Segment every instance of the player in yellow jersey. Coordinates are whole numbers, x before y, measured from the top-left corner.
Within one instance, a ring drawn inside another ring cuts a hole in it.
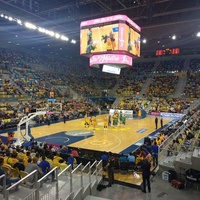
[[[97,125],[97,119],[95,115],[92,119],[93,127],[93,129],[94,131]]]
[[[90,120],[88,119],[87,112],[84,117],[85,123],[84,122],[85,128],[88,128],[90,124]]]
[[[108,116],[104,117],[104,131],[107,131],[108,127],[108,117],[106,117]]]
[[[106,49],[107,51],[111,51],[115,49],[116,45],[114,34],[113,34],[111,30],[110,33],[103,36],[102,37],[101,41],[102,39],[106,45]]]

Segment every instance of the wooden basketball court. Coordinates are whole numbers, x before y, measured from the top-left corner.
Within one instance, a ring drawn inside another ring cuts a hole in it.
[[[115,153],[119,153],[128,147],[136,143],[153,132],[155,131],[155,117],[149,116],[143,119],[138,119],[126,120],[126,125],[124,126],[112,127],[114,126],[108,127],[108,130],[104,130],[103,124],[104,125],[103,121],[106,115],[100,115],[96,117],[97,119],[97,125],[94,131],[93,126],[88,127],[90,128],[85,128],[84,123],[84,118],[68,121],[65,123],[61,122],[56,124],[52,124],[49,126],[42,126],[31,129],[32,134],[36,139],[40,137],[47,136],[59,132],[63,131],[86,130],[92,131],[94,132],[94,136],[85,139],[71,144],[67,146],[69,146],[93,150],[111,152]],[[132,172],[127,174],[115,173],[115,180],[119,183],[127,184],[127,185],[140,188],[142,182],[142,178],[141,173],[139,177],[140,178],[136,178]],[[163,118],[163,125],[164,125],[171,121],[173,118]],[[104,172],[106,178],[108,173]],[[158,123],[158,128],[160,127],[160,123]]]
[[[114,153],[119,153],[128,147],[136,143],[153,132],[155,131],[155,117],[148,116],[148,117],[142,119],[138,119],[126,120],[126,125],[124,126],[112,127],[114,126],[108,127],[108,130],[104,130],[103,124],[104,125],[103,121],[106,115],[97,115],[97,125],[94,131],[92,126],[88,127],[90,128],[85,128],[84,123],[84,118],[66,121],[66,123],[62,122],[51,124],[50,126],[46,125],[42,126],[34,127],[31,128],[31,133],[35,139],[46,136],[48,137],[56,133],[61,132],[68,132],[78,130],[87,130],[92,132],[95,134],[91,137],[89,137],[77,142],[73,143],[68,146],[92,150],[103,151],[109,152],[110,151]],[[142,182],[142,178],[136,179],[132,173],[126,174],[115,173],[115,180],[129,184],[134,184],[132,185],[140,186]],[[163,118],[163,125],[164,125],[171,121],[173,118]],[[158,128],[160,127],[160,123],[158,123]]]
[[[100,115],[96,117],[97,119],[97,125],[94,131],[92,126],[88,127],[90,128],[85,128],[84,123],[84,118],[74,120],[66,121],[66,123],[60,122],[61,123],[52,124],[49,126],[47,125],[31,128],[31,133],[35,139],[46,136],[49,136],[56,133],[64,131],[68,131],[68,132],[76,130],[88,130],[94,133],[94,136],[85,139],[74,143],[69,145],[74,147],[87,149],[100,151],[104,151],[108,152],[110,151],[114,153],[119,153],[125,149],[143,138],[147,136],[155,130],[155,126],[154,117],[147,117],[143,119],[138,119],[126,120],[126,125],[124,126],[112,127],[114,126],[108,127],[108,130],[104,130],[103,124],[103,120],[106,115]],[[173,119],[171,118],[164,118],[163,125],[164,125]],[[159,129],[159,124],[158,127]]]

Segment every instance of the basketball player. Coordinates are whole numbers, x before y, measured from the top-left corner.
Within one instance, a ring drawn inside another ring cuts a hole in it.
[[[92,119],[93,126],[93,130],[95,130],[97,124],[97,120],[95,115]]]
[[[88,119],[87,112],[84,117],[85,121],[84,126],[85,124],[85,128],[88,128],[90,123],[90,120]]]
[[[108,125],[108,117],[106,117],[108,116],[104,117],[104,131],[107,131]]]
[[[111,115],[109,115],[108,120],[108,126],[111,126]]]
[[[117,127],[118,125],[118,120],[119,116],[118,113],[115,113],[113,116],[113,126]]]
[[[121,110],[119,115],[120,127],[122,124],[122,119],[123,115]]]
[[[88,29],[87,38],[87,42],[86,53],[91,53],[91,51],[96,49],[96,46],[93,42],[92,29],[90,28]]]
[[[91,28],[88,29],[87,38],[87,45],[90,45],[93,40],[92,37],[92,32]]]
[[[102,37],[101,41],[102,39],[106,45],[106,49],[107,51],[111,51],[115,49],[116,45],[115,38],[114,39],[114,35],[111,30],[110,33],[103,36]]]
[[[121,122],[123,123],[121,124],[125,126],[126,122],[126,115],[124,113],[122,116]]]
[[[128,45],[127,50],[128,52],[132,51],[131,37],[131,30],[129,26],[128,37]]]

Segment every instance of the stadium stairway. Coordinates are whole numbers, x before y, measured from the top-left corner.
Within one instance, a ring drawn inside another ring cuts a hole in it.
[[[179,80],[178,81],[177,86],[174,93],[174,98],[180,98],[182,96],[184,89],[185,86],[187,81],[187,77],[185,76],[179,76]]]
[[[142,94],[146,95],[147,90],[149,87],[152,81],[152,78],[154,73],[156,69],[159,65],[160,62],[158,60],[154,65],[154,66],[151,70],[151,74],[148,74],[150,75],[146,77],[148,77],[145,83],[144,83],[142,88],[140,92],[140,96],[144,95]]]
[[[108,96],[115,96],[117,90],[119,86],[119,83],[118,83],[109,91]]]
[[[200,148],[197,147],[192,151],[185,152],[181,151],[176,155],[168,156],[164,157],[164,159],[160,161],[159,165],[162,169],[166,171],[170,170],[174,170],[175,171],[179,174],[184,174],[184,172],[191,168],[197,170],[199,170],[200,162]]]
[[[190,63],[190,59],[186,59],[185,64],[184,62],[184,66],[182,70],[183,71],[187,71],[189,67]]]
[[[184,132],[187,127],[187,123],[186,125],[185,123],[177,129],[172,135],[170,135],[168,139],[163,142],[162,146],[160,146],[159,159],[159,167],[165,171],[169,170],[173,170],[177,172],[179,174],[184,174],[185,171],[191,168],[198,170],[199,170],[200,162],[200,153],[199,140],[200,132],[198,131],[194,132],[194,137],[191,143],[187,145],[188,144],[181,143],[183,144],[178,144],[175,151],[171,149],[170,145],[172,142],[172,140],[176,140],[177,137]],[[194,120],[197,116],[198,112],[195,113],[195,114],[188,119],[188,123],[190,123],[193,118]],[[196,109],[199,104],[195,104],[197,105]]]
[[[113,108],[117,108],[119,104],[120,100],[120,98],[116,98],[112,106]]]
[[[29,199],[34,200],[53,200],[57,199],[68,200],[82,200],[91,195],[95,195],[97,192],[97,186],[102,180],[102,161],[98,162],[96,161],[92,164],[89,162],[84,166],[81,162],[74,170],[71,165],[67,166],[62,170],[57,167],[53,168],[50,172],[41,178],[42,179],[37,180],[37,172],[36,170],[32,172],[13,185],[2,192],[0,198],[3,200],[22,200],[20,199],[27,200]],[[27,184],[30,176],[34,176],[36,181],[32,184],[30,189],[30,184]],[[55,175],[55,179],[52,181],[52,173],[56,174]],[[16,185],[20,188],[16,191]]]
[[[74,98],[78,98],[78,95],[71,87],[67,86],[63,86],[65,85],[61,86],[54,86],[58,91],[59,89],[59,92],[63,95],[61,96],[65,96],[66,92],[66,90],[69,90],[70,94],[70,96],[72,96]]]
[[[183,75],[180,75],[179,78],[177,86],[174,93],[174,98],[180,98],[182,96],[184,89],[185,86],[187,81],[187,71],[189,67],[190,61],[190,59],[187,59],[184,64],[183,69],[182,68]],[[185,72],[185,76],[184,74]]]
[[[146,95],[147,90],[149,87],[152,81],[152,77],[148,77],[150,78],[147,78],[146,82],[144,83],[140,92],[140,96],[144,95],[142,94]]]

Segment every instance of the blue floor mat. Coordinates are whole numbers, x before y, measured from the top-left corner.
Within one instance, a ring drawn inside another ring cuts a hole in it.
[[[128,154],[131,152],[136,151],[134,150],[138,149],[139,146],[134,144],[125,149],[121,152],[119,153]]]
[[[72,136],[66,135],[66,132],[58,132],[60,133],[56,133],[49,136],[45,136],[43,137],[37,138],[37,141],[41,142],[45,142],[49,144],[66,145],[66,146],[71,144],[85,139],[89,137],[91,137],[91,135],[85,136]]]

